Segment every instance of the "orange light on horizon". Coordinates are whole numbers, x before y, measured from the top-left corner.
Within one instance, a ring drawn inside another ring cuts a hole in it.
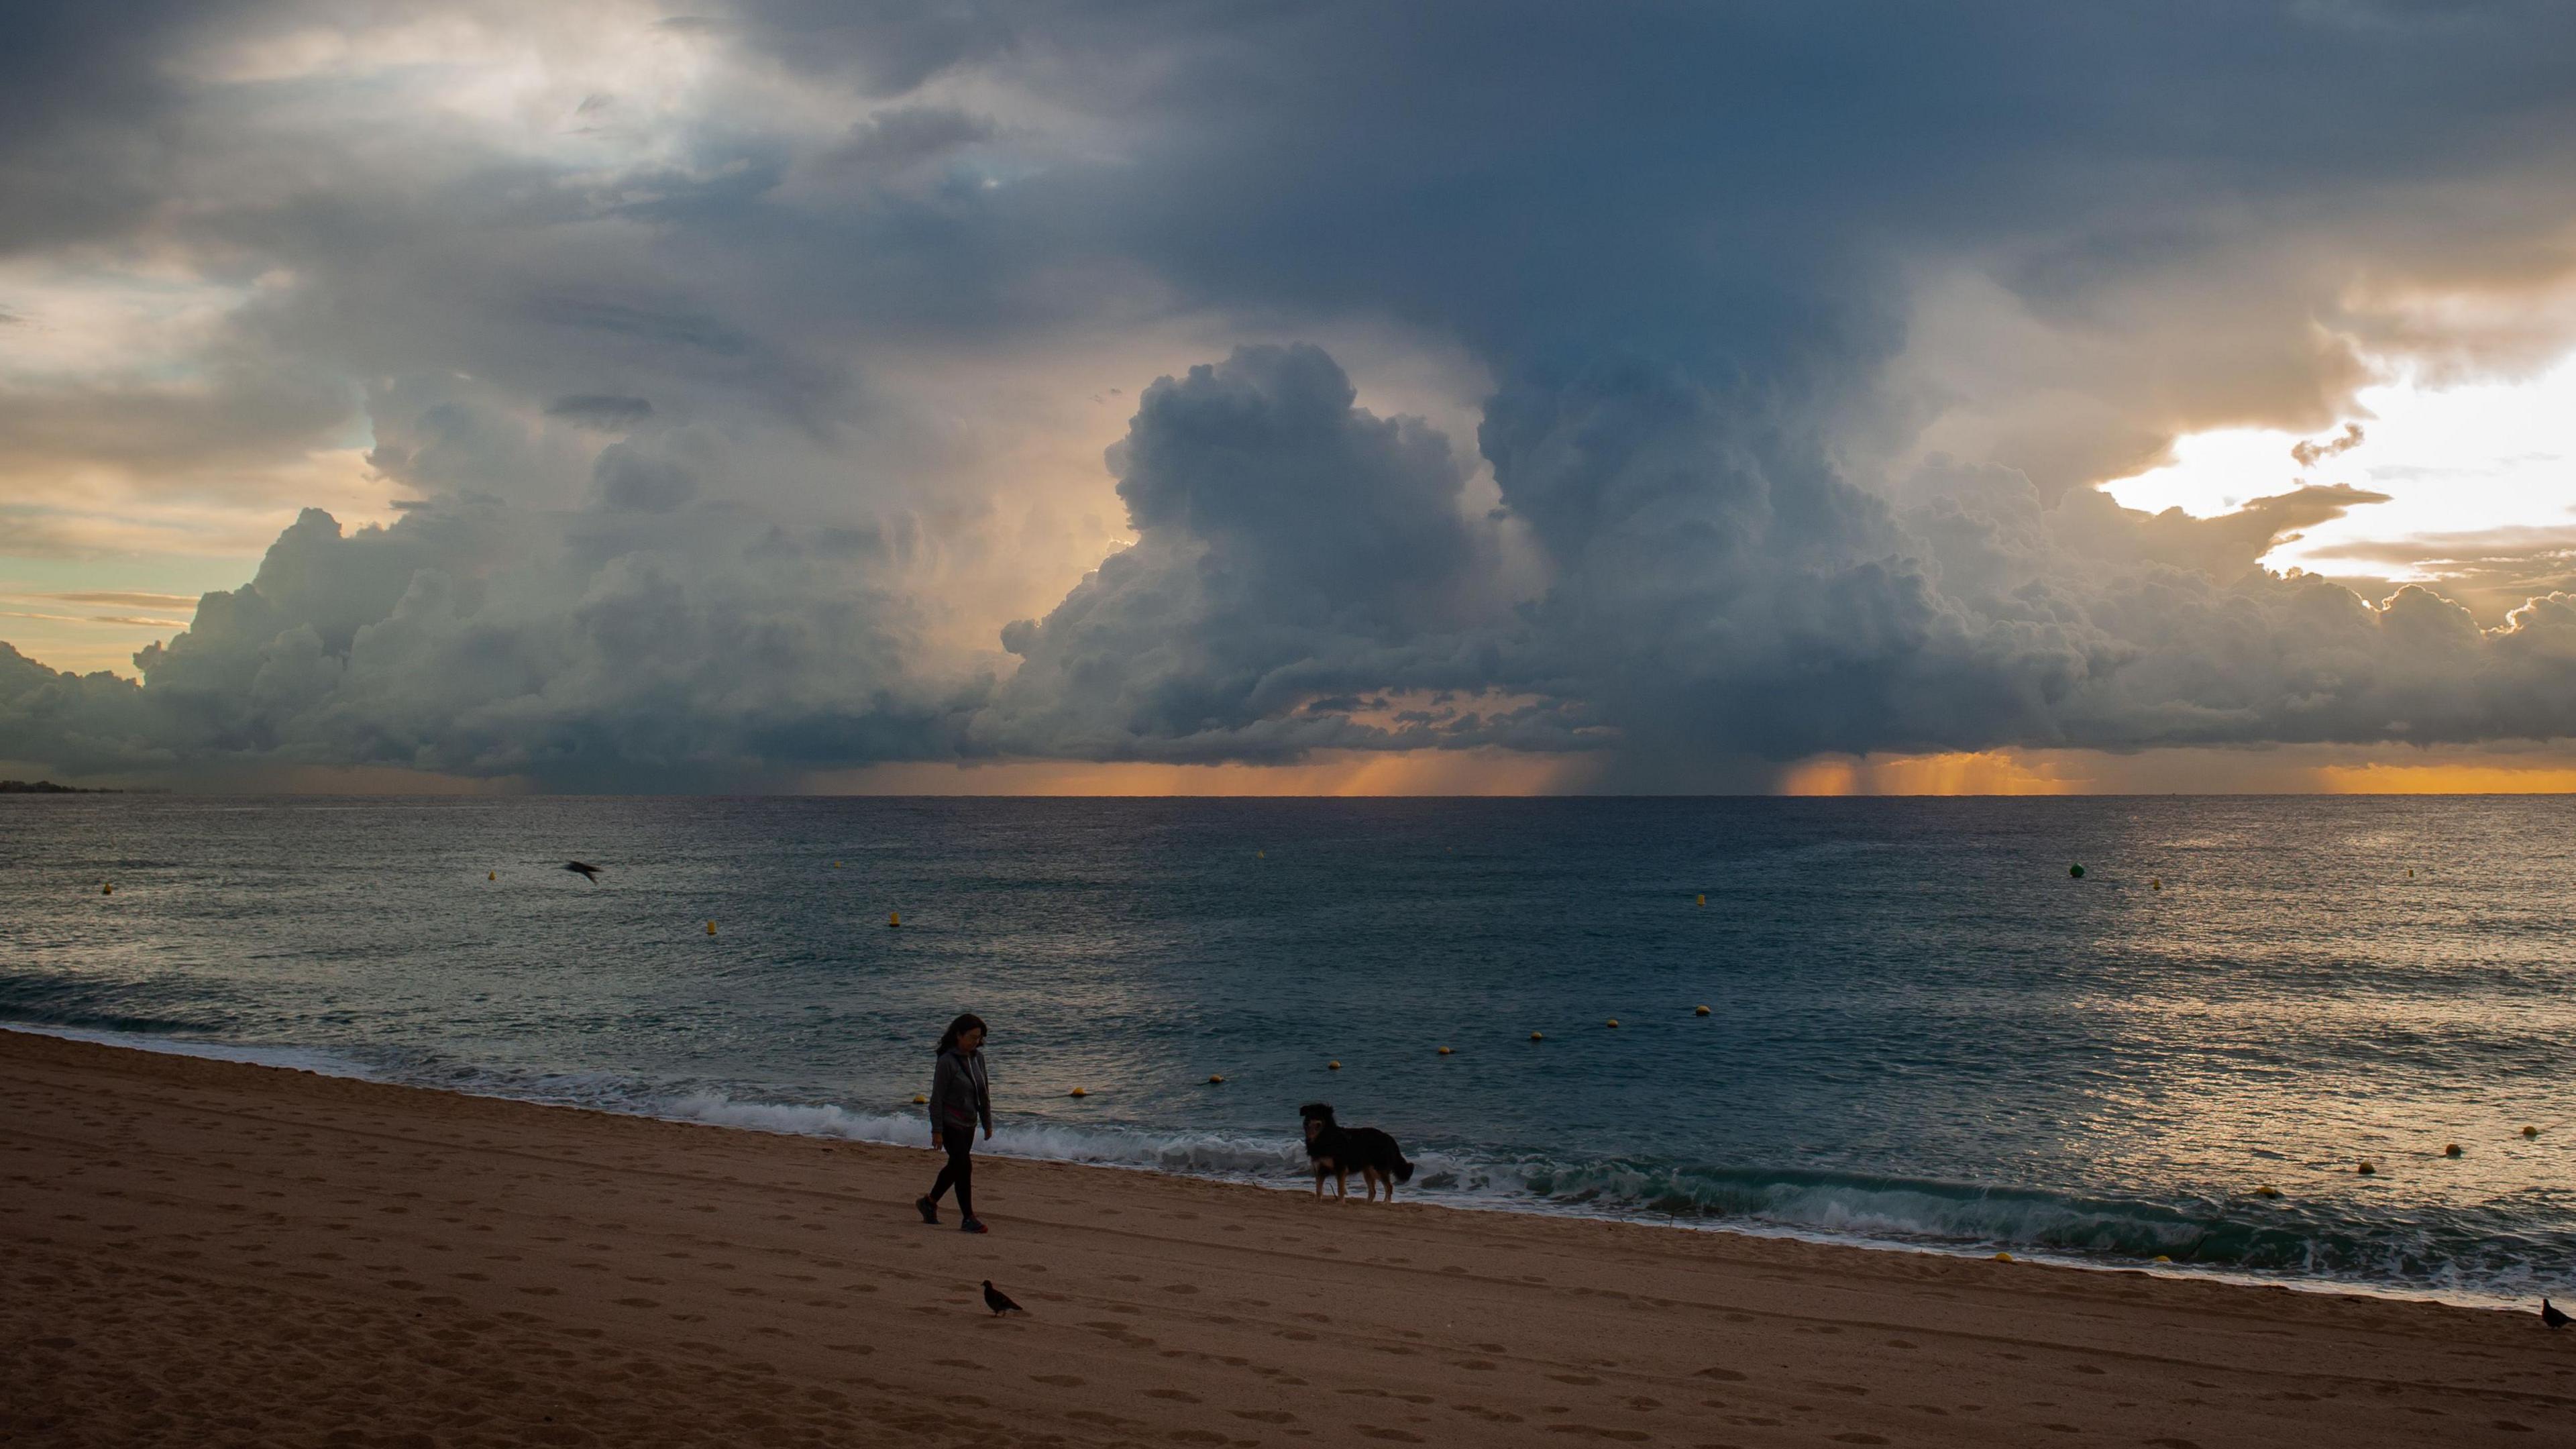
[[[1817,756],[1792,764],[1774,781],[1773,793],[1790,796],[1927,795],[2051,795],[2076,793],[2082,784],[2001,750],[1917,755]]]
[[[889,764],[809,776],[805,788],[821,793],[1028,796],[1520,796],[1580,792],[1600,768],[1596,757],[1579,754],[1522,754],[1500,750],[1336,751],[1302,763],[1274,765],[1222,764],[1086,763],[1016,760],[967,765],[951,763]]]
[[[2576,769],[2553,765],[2528,767],[2430,764],[2422,765],[2368,763],[2357,765],[2326,765],[2315,769],[2316,787],[2323,792],[2345,794],[2576,794]]]

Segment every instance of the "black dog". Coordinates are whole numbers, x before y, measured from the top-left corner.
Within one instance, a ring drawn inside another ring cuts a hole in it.
[[[1315,1195],[1319,1199],[1326,1174],[1336,1177],[1337,1198],[1347,1197],[1347,1176],[1355,1170],[1363,1175],[1369,1201],[1376,1202],[1378,1186],[1383,1183],[1388,1203],[1393,1201],[1395,1185],[1411,1180],[1414,1168],[1391,1135],[1377,1128],[1343,1128],[1337,1123],[1332,1106],[1324,1103],[1309,1103],[1300,1108],[1307,1151],[1315,1169]]]

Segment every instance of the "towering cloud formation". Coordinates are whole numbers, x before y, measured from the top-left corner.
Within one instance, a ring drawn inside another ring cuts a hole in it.
[[[1043,620],[1013,623],[1002,642],[1026,660],[975,732],[975,745],[1000,752],[1119,759],[1281,759],[1318,746],[1392,747],[1491,742],[1496,725],[1480,715],[1423,714],[1390,725],[1355,720],[1363,697],[1384,690],[1479,691],[1500,685],[1499,613],[1479,587],[1494,565],[1490,528],[1471,523],[1459,509],[1465,469],[1446,438],[1415,418],[1380,419],[1359,407],[1344,371],[1317,347],[1255,347],[1147,388],[1126,439],[1109,452],[1138,545],[1108,558]]]
[[[2475,306],[2576,280],[2576,11],[2550,4],[1897,5],[1333,5],[1239,8],[736,4],[679,22],[636,0],[558,13],[456,0],[444,30],[281,0],[47,22],[0,114],[0,308],[50,351],[0,374],[0,514],[30,550],[99,551],[180,500],[273,510],[337,459],[402,517],[356,532],[307,513],[244,589],[209,596],[190,632],[140,655],[141,686],[0,659],[0,756],[95,773],[270,763],[374,763],[574,785],[722,784],[886,759],[1287,760],[1315,748],[1600,750],[1635,787],[1692,783],[1701,761],[1843,750],[2530,738],[2570,733],[2570,600],[2541,598],[2492,631],[2422,589],[2380,601],[2255,566],[2273,543],[2380,495],[2295,483],[2219,519],[2122,511],[2090,485],[2154,459],[2181,429],[2251,422],[2330,430],[2377,355],[2516,366],[2576,339]],[[1402,384],[1442,425],[1362,404]],[[1103,472],[1071,465],[1126,422]]]
[[[978,702],[980,684],[933,685],[911,655],[908,611],[867,582],[887,552],[883,538],[843,531],[792,532],[737,513],[700,513],[684,521],[608,508],[562,519],[490,503],[430,509],[351,535],[319,510],[307,511],[275,544],[249,585],[202,598],[191,630],[136,657],[145,683],[54,674],[11,654],[0,660],[0,754],[82,772],[273,765],[380,765],[466,775],[527,777],[563,787],[719,788],[790,780],[800,768],[948,753],[955,720]]]

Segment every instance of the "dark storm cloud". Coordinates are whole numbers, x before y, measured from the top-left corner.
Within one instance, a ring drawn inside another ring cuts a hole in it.
[[[1527,711],[1455,711],[1390,725],[1351,720],[1363,701],[1334,704],[1330,697],[1380,687],[1475,691],[1494,686],[1503,639],[1474,606],[1473,574],[1491,566],[1487,542],[1458,508],[1465,470],[1444,437],[1414,418],[1381,419],[1358,407],[1348,377],[1320,349],[1256,347],[1146,388],[1127,436],[1109,455],[1139,543],[1105,561],[1043,620],[1011,624],[1002,642],[1026,661],[978,725],[975,743],[984,750],[1126,759],[1288,758],[1313,747],[1561,743],[1562,730]]]
[[[594,394],[577,394],[558,398],[545,408],[546,416],[565,419],[604,431],[618,431],[638,426],[652,417],[654,410],[650,401],[644,398]]]
[[[252,0],[97,0],[78,4],[15,3],[0,14],[0,199],[0,254],[110,234],[132,224],[162,199],[178,150],[189,86],[169,73],[167,64],[188,44],[257,7]]]
[[[658,30],[729,65],[703,92],[740,98],[621,163],[480,152],[447,134],[405,151],[304,132],[292,168],[257,122],[309,88],[204,93],[164,62],[192,36],[322,11],[137,11],[123,27],[48,19],[30,109],[55,149],[0,142],[42,185],[0,189],[0,240],[111,234],[163,200],[154,235],[229,278],[272,277],[205,355],[270,362],[282,384],[150,446],[327,435],[361,396],[380,472],[430,503],[379,534],[296,524],[260,575],[150,660],[147,688],[24,680],[0,754],[33,737],[88,760],[341,759],[589,782],[911,756],[1282,759],[1319,746],[1612,747],[1640,786],[1707,756],[1980,746],[2489,738],[2565,732],[2566,607],[2539,603],[2493,634],[2421,590],[2374,605],[2329,583],[2256,570],[2271,544],[2378,495],[2299,487],[2214,520],[2125,512],[2085,486],[2151,457],[2178,428],[2258,421],[2323,430],[2363,375],[2356,343],[2421,325],[2373,312],[2372,289],[2528,283],[2576,269],[2559,242],[2576,210],[2576,10],[2552,3],[1758,4],[1086,5],[745,0]],[[1013,424],[911,379],[921,355],[1007,363],[1176,319],[1250,339],[1358,328],[1464,354],[1493,381],[1472,442],[1360,406],[1340,365],[1313,347],[1252,347],[1149,387],[1110,465],[1138,541],[1002,640],[1020,666],[987,697],[972,662],[927,666],[914,627],[942,568],[996,547],[944,466]],[[115,451],[117,406],[61,412],[24,388],[0,397],[0,453]],[[1917,466],[1911,443],[1933,421],[1990,420],[1980,456]],[[554,111],[605,137],[652,107],[583,84]],[[764,100],[773,81],[849,108],[801,131]],[[1941,285],[2010,323],[1989,334],[1925,314]],[[1466,502],[1489,469],[1499,516]],[[46,210],[79,165],[88,195]]]

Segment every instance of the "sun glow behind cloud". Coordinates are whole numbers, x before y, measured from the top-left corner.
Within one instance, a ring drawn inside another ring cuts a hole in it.
[[[2263,428],[2217,430],[2184,436],[2174,444],[2171,463],[2105,485],[2123,505],[2153,512],[2175,507],[2204,518],[2306,484],[2346,485],[2389,496],[2282,542],[2264,561],[2276,570],[2296,567],[2332,575],[2364,572],[2396,582],[2439,582],[2445,575],[2437,565],[2402,560],[2403,544],[2421,540],[2420,554],[2428,562],[2447,551],[2436,540],[2462,535],[2495,537],[2563,532],[2576,544],[2576,446],[2567,435],[2568,420],[2576,417],[2576,358],[2564,359],[2531,377],[2433,386],[2415,369],[2390,367],[2391,380],[2360,391],[2352,417],[2361,441],[2340,451],[2319,450],[2307,464],[2292,453],[2301,444],[2330,444],[2348,433],[2304,435]],[[2352,560],[2366,550],[2377,566],[2356,570]]]

